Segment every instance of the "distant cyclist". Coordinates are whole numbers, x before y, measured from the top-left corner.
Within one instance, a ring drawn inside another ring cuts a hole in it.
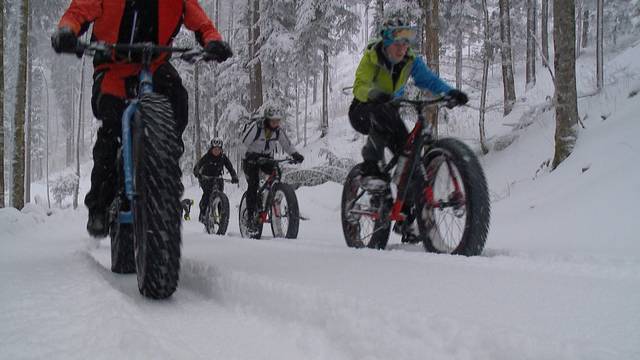
[[[193,31],[206,53],[206,59],[221,62],[232,56],[232,51],[196,0],[133,1],[129,0],[73,0],[59,22],[58,27],[51,37],[52,48],[58,53],[68,53],[76,51],[79,37],[93,24],[92,41],[110,43],[150,43],[169,46],[182,25]],[[115,198],[117,187],[115,183],[116,159],[121,131],[121,117],[127,105],[125,100],[134,97],[137,85],[137,75],[141,67],[141,55],[122,51],[116,51],[108,55],[97,54],[94,58],[94,65],[92,107],[95,117],[101,121],[93,151],[93,168],[91,176],[91,187],[84,201],[89,211],[87,230],[92,237],[105,237],[108,233],[108,208]],[[188,121],[188,94],[176,69],[169,63],[167,54],[154,56],[152,64],[154,91],[169,98],[178,126],[175,131],[182,135]]]
[[[246,176],[248,185],[247,194],[247,213],[249,219],[254,219],[257,206],[256,201],[259,182],[259,175],[260,171],[267,173],[274,171],[271,165],[261,165],[256,162],[261,158],[272,158],[277,149],[278,143],[284,152],[290,155],[293,160],[298,163],[303,162],[304,158],[295,148],[285,133],[281,128],[281,122],[283,118],[283,112],[280,108],[272,106],[266,106],[263,111],[263,116],[258,118],[246,129],[243,135],[243,143],[247,149],[243,162],[243,170]]]
[[[222,192],[224,191],[224,182],[222,178],[223,170],[225,166],[231,177],[231,182],[236,185],[239,180],[236,172],[232,164],[226,155],[223,150],[223,140],[219,137],[211,140],[209,149],[205,155],[198,161],[193,170],[194,175],[198,178],[200,186],[203,190],[203,194],[199,204],[200,212],[199,220],[203,223],[204,215],[209,204],[209,200],[211,193],[215,190]]]

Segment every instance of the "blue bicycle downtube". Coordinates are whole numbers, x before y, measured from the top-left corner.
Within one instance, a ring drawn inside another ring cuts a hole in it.
[[[132,130],[131,132],[132,125],[132,121],[138,108],[138,100],[130,101],[130,103],[123,114],[122,121],[122,139],[124,176],[125,188],[125,193],[128,199],[132,201],[134,196],[133,179],[133,157]]]

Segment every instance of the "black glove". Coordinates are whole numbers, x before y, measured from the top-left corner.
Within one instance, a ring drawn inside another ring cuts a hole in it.
[[[450,109],[457,106],[464,105],[468,102],[468,98],[467,94],[461,91],[456,89],[451,89],[453,90],[448,91],[446,95],[446,96],[450,98],[446,106]]]
[[[203,48],[206,54],[203,60],[213,60],[217,62],[223,62],[233,55],[233,53],[230,47],[227,42],[221,41],[211,41]]]
[[[304,160],[304,156],[297,152],[296,152],[291,155],[291,156],[295,163],[302,163]]]
[[[383,104],[381,103],[386,103],[392,100],[392,95],[384,92],[376,88],[373,88],[369,90],[368,94],[368,98],[369,102]]]
[[[239,181],[238,177],[232,177],[231,182],[233,184],[238,184],[239,182]]]
[[[56,30],[51,36],[51,43],[52,47],[56,53],[75,53],[78,42],[78,38],[69,27],[63,27]]]

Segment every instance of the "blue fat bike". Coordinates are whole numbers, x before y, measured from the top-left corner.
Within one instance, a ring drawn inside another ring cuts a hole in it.
[[[162,299],[169,297],[175,292],[178,284],[181,250],[181,196],[183,192],[179,162],[184,148],[169,99],[165,96],[154,92],[151,68],[153,57],[165,53],[182,53],[181,59],[193,63],[203,57],[203,50],[160,46],[149,43],[127,44],[81,43],[77,49],[76,54],[109,54],[113,51],[123,51],[141,55],[142,65],[138,75],[137,97],[128,100],[128,105],[122,116],[121,146],[118,152],[117,194],[110,210],[111,268],[114,273],[137,273],[138,288],[141,294],[149,298]]]

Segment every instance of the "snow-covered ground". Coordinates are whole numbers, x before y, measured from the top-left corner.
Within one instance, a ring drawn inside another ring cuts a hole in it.
[[[540,164],[553,156],[554,111],[538,112],[527,127],[514,132],[501,124],[519,122],[530,109],[541,109],[550,86],[541,68],[538,85],[527,93],[509,118],[494,117],[487,125],[492,142],[504,136],[517,138],[505,151],[493,151],[482,159],[493,199],[491,229],[483,256],[471,258],[423,253],[421,246],[404,246],[394,237],[386,251],[356,250],[345,247],[339,220],[341,185],[330,183],[297,191],[302,213],[310,219],[301,223],[299,239],[242,240],[238,233],[237,207],[242,190],[227,185],[233,211],[227,236],[207,236],[196,220],[184,223],[182,274],[178,291],[168,301],[151,301],[138,295],[135,275],[111,274],[108,241],[95,242],[83,231],[87,211],[57,210],[50,217],[36,205],[19,212],[13,209],[0,209],[0,358],[8,359],[444,359],[640,359],[640,238],[635,230],[640,200],[639,137],[640,94],[629,98],[630,90],[640,90],[639,45],[610,59],[611,82],[603,95],[581,98],[580,107],[585,126],[572,156],[553,172]],[[304,151],[311,165],[319,163],[318,151],[325,147],[356,158],[361,141],[354,139],[344,118],[332,119],[332,137],[311,144]],[[185,195],[199,201],[200,190],[191,186]],[[581,89],[593,88],[587,76],[580,77]],[[472,110],[460,114],[471,123]],[[191,217],[197,220],[197,204]]]

